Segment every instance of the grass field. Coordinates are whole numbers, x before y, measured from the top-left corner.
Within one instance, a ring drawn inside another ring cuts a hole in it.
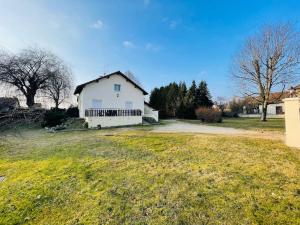
[[[2,135],[0,139],[0,176],[5,177],[4,181],[0,182],[0,224],[174,224],[300,224],[300,151],[286,147],[279,141],[213,135],[177,134],[158,134],[143,130],[128,130],[114,135],[114,130],[48,133],[42,130],[32,130],[16,134]]]
[[[207,125],[225,127],[229,127],[241,129],[254,130],[279,131],[284,131],[285,128],[284,119],[278,118],[271,118],[269,119],[265,122],[261,122],[259,118],[223,118],[223,122],[221,123],[204,123]],[[182,121],[191,123],[196,124],[205,124],[198,120],[180,120]]]

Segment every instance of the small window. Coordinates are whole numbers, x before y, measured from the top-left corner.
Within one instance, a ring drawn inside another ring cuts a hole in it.
[[[102,100],[96,99],[92,99],[92,108],[98,109],[102,108]]]
[[[120,84],[114,84],[114,91],[116,92],[120,92],[121,86]]]
[[[277,115],[282,114],[283,114],[283,110],[282,106],[276,106],[276,113]]]
[[[126,101],[125,104],[125,108],[128,109],[132,109],[133,107],[133,103],[130,101]]]

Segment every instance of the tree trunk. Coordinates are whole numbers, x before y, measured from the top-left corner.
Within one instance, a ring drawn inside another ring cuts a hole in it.
[[[53,100],[55,101],[55,108],[58,109],[59,107],[59,100],[57,99]]]
[[[268,107],[267,101],[264,101],[262,105],[262,106],[261,121],[265,121],[263,122],[267,121],[267,105]]]
[[[33,106],[35,103],[34,99],[35,95],[36,94],[28,93],[26,96],[26,103],[28,107],[29,108],[33,107]]]

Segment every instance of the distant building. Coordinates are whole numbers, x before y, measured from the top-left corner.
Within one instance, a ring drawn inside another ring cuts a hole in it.
[[[284,114],[285,111],[284,106],[283,99],[291,97],[290,95],[291,95],[290,91],[286,91],[282,92],[277,92],[271,93],[267,110],[267,115],[280,115]],[[245,104],[243,108],[243,114],[261,114],[262,110],[262,105],[258,103],[259,101],[254,98],[244,98]],[[296,85],[298,86],[293,87],[293,95],[295,95],[300,96],[300,85]]]
[[[14,97],[0,97],[0,112],[3,113],[8,112],[14,110],[18,108],[20,108],[20,104],[18,98]]]
[[[30,108],[37,109],[42,109],[42,103],[34,103],[32,107]]]

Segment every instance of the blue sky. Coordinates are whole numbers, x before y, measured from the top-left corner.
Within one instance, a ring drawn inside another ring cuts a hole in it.
[[[206,80],[213,96],[231,96],[238,93],[229,78],[229,69],[232,57],[242,44],[246,37],[254,33],[261,26],[268,23],[292,21],[298,23],[300,18],[300,1],[270,1],[263,0],[241,1],[220,1],[212,0],[208,1],[160,0],[97,0],[93,1],[75,0],[26,0],[0,0],[0,47],[13,51],[30,46],[37,46],[49,49],[65,60],[72,68],[75,78],[75,83],[78,84],[95,78],[106,73],[118,70],[125,71],[129,70],[134,73],[148,91],[157,86],[165,85],[173,81],[185,81],[189,85],[194,78],[198,83],[201,79]]]

